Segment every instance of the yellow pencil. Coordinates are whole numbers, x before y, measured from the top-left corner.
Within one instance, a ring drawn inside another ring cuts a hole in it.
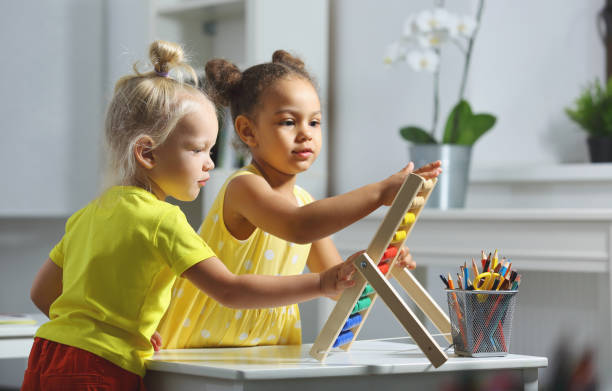
[[[496,248],[494,252],[493,259],[492,270],[494,270],[498,263],[498,251]]]

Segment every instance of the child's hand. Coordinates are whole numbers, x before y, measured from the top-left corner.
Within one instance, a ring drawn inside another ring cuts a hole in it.
[[[381,203],[387,206],[391,205],[398,191],[408,175],[413,172],[414,164],[411,162],[397,173],[393,175],[381,182],[383,187],[381,195]],[[437,177],[441,172],[441,161],[432,162],[418,169],[414,172],[426,179],[431,179]]]
[[[417,174],[426,179],[432,179],[437,177],[442,172],[441,165],[441,161],[437,160],[415,170],[413,172]]]
[[[407,247],[403,247],[400,251],[396,262],[397,262],[399,267],[402,268],[407,268],[411,270],[416,268],[416,264],[411,255],[408,248]]]
[[[330,268],[320,273],[320,288],[323,295],[330,298],[335,298],[345,289],[353,286],[356,282],[351,278],[355,272],[355,269],[353,263],[353,259],[365,251],[360,251],[350,256],[346,261],[345,261]]]
[[[153,335],[150,340],[153,347],[156,352],[160,350],[162,345],[162,338],[160,334],[156,331],[155,332]]]

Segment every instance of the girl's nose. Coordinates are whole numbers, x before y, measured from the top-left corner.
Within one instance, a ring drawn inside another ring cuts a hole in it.
[[[213,169],[215,166],[214,162],[213,161],[209,156],[205,161],[203,166],[203,170],[205,171],[209,171]]]
[[[307,141],[312,139],[312,130],[309,125],[310,124],[306,124],[299,127],[299,131],[297,137],[298,141],[303,141],[303,140]]]

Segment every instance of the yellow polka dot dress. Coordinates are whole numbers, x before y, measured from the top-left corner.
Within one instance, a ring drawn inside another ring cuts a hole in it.
[[[163,347],[167,349],[205,347],[301,344],[301,326],[298,305],[252,310],[237,310],[225,307],[203,293],[186,279],[180,278],[174,284],[170,306],[160,324],[158,330],[162,337]],[[237,274],[290,275],[301,274],[305,267],[311,244],[303,245],[291,243],[256,228],[247,240],[237,240],[226,229],[223,218],[223,204],[227,184],[235,177],[241,175],[260,175],[255,166],[249,165],[231,175],[221,189],[200,229],[200,234],[231,272]],[[312,197],[302,188],[295,186],[293,193],[301,206],[312,201]]]

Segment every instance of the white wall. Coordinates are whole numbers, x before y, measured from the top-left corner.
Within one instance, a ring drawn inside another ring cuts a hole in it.
[[[103,81],[106,67],[102,49],[105,40],[103,23],[104,11],[103,1],[60,0],[49,2],[27,0],[3,2],[0,14],[0,34],[3,38],[2,88],[0,92],[0,128],[2,135],[0,146],[0,165],[2,172],[2,191],[0,195],[0,312],[32,312],[36,310],[29,299],[29,290],[36,271],[46,258],[52,246],[61,238],[66,217],[91,199],[98,192],[100,137],[103,112]]]
[[[39,215],[66,215],[76,207],[84,204],[97,191],[100,126],[103,112],[102,101],[103,56],[100,50],[104,38],[102,25],[103,1],[60,0],[51,2],[28,1],[4,2],[0,14],[0,34],[3,38],[2,88],[0,92],[0,114],[3,139],[0,145],[0,165],[3,175],[3,190],[0,196],[0,216]]]
[[[53,246],[62,236],[66,218],[96,195],[100,189],[103,116],[114,82],[119,76],[131,71],[130,65],[146,53],[141,42],[149,34],[143,21],[148,20],[144,1],[121,4],[118,0],[102,1],[61,0],[50,2],[29,1],[5,2],[0,16],[0,35],[4,37],[5,53],[3,60],[3,87],[0,91],[0,125],[4,139],[0,144],[0,162],[4,183],[0,197],[0,312],[32,312],[36,310],[29,299],[29,288],[36,272]]]
[[[587,161],[587,152],[583,134],[566,117],[562,109],[571,104],[583,85],[597,77],[604,78],[604,48],[597,33],[595,18],[605,1],[542,0],[538,1],[517,0],[512,2],[486,1],[482,24],[473,53],[467,96],[475,112],[491,112],[499,118],[496,126],[475,145],[472,164],[473,170],[528,163],[550,164]],[[432,79],[430,74],[412,72],[407,64],[386,68],[382,63],[385,46],[399,37],[403,21],[409,14],[432,6],[433,1],[373,0],[338,0],[333,2],[332,45],[335,49],[330,72],[333,118],[330,127],[334,145],[331,168],[334,179],[332,193],[340,193],[391,174],[407,162],[407,144],[399,137],[398,129],[406,124],[431,125]],[[452,45],[443,51],[441,80],[442,94],[440,123],[444,123],[447,113],[456,100],[463,58]],[[451,12],[475,14],[477,0],[446,1]]]

